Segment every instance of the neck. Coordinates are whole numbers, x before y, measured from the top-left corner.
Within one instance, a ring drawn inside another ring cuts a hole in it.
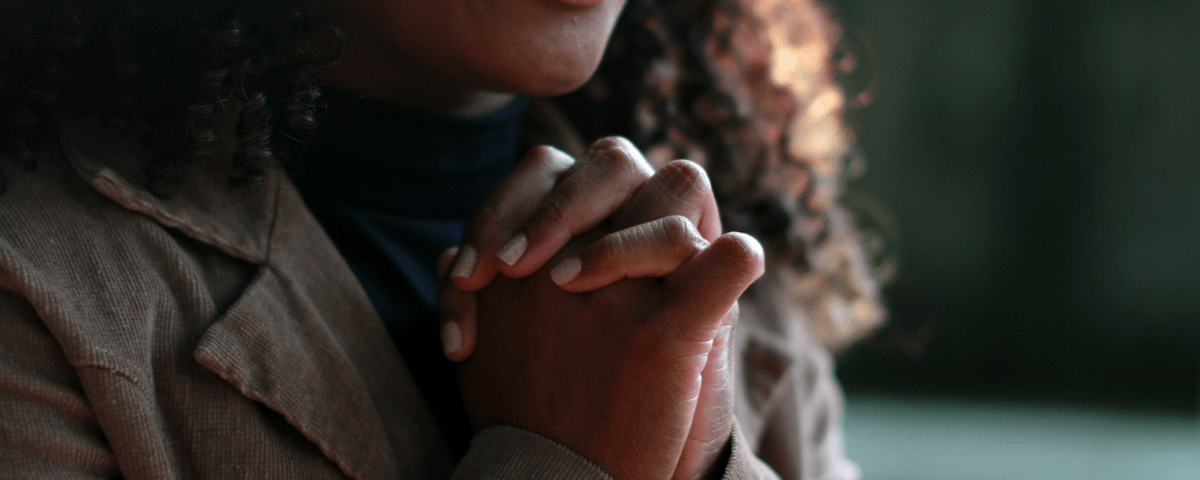
[[[378,48],[383,42],[346,34],[344,56],[333,66],[318,69],[314,73],[322,82],[334,88],[404,107],[457,117],[468,118],[482,116],[499,111],[512,102],[516,95],[509,93],[488,91],[463,84],[423,67],[421,63],[394,49],[385,50]]]
[[[306,196],[321,195],[328,199],[424,215],[447,215],[469,217],[487,192],[511,169],[519,155],[524,102],[521,98],[493,115],[466,119],[414,110],[330,88],[322,95],[328,107],[317,131],[306,146],[304,157],[292,167],[292,180]]]

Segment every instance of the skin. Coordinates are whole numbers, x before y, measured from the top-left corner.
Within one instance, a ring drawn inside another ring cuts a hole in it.
[[[441,269],[450,274],[442,289],[443,341],[448,358],[463,362],[459,372],[467,408],[476,429],[501,424],[521,426],[564,443],[619,478],[707,478],[716,474],[732,428],[732,386],[727,349],[736,319],[736,299],[763,271],[762,249],[754,239],[740,234],[723,234],[706,173],[696,164],[681,160],[655,172],[630,142],[615,138],[600,140],[578,160],[546,146],[531,150],[477,212],[461,248],[442,256]],[[554,96],[578,88],[594,73],[625,0],[333,0],[321,6],[317,13],[343,29],[347,49],[339,64],[314,72],[328,85],[392,103],[449,115],[478,116],[502,109],[518,94]]]
[[[751,236],[722,234],[716,204],[704,169],[686,160],[671,162],[652,174],[646,160],[626,139],[610,138],[598,141],[577,161],[550,147],[533,148],[482,204],[459,251],[443,254],[439,268],[454,281],[445,281],[440,296],[444,346],[449,359],[463,362],[462,386],[477,427],[501,423],[519,425],[549,436],[576,449],[619,478],[665,478],[662,462],[673,462],[672,479],[710,479],[720,470],[733,423],[733,388],[729,348],[737,318],[736,300],[763,271],[762,249]],[[496,275],[496,267],[507,265],[492,252],[515,235],[544,228],[549,234],[530,237],[569,238],[559,251],[537,261],[534,247],[515,266],[533,269],[531,274]],[[644,339],[649,334],[686,330],[703,332],[688,349],[659,357],[643,356],[663,346],[680,348],[676,338]],[[526,396],[507,407],[524,413],[498,420],[501,416],[482,413],[494,409],[513,385],[549,394],[545,397]],[[627,383],[599,383],[623,367]],[[661,400],[660,408],[628,406]],[[600,418],[608,428],[578,422]],[[561,275],[564,266],[574,263],[573,275]],[[628,375],[651,374],[639,383]],[[471,396],[490,400],[471,406]],[[479,254],[461,254],[479,244]],[[680,387],[673,390],[655,390],[665,384]],[[637,345],[629,351],[611,347]],[[631,452],[624,444],[644,447]],[[487,375],[469,373],[481,369],[488,371]],[[595,412],[623,412],[597,416]]]
[[[564,0],[336,0],[323,4],[317,13],[342,28],[346,38],[346,53],[338,65],[315,72],[327,84],[394,103],[447,114],[467,116],[482,115],[502,108],[518,93],[540,96],[561,95],[580,86],[594,73],[625,0],[607,0],[585,7]]]
[[[583,454],[617,478],[705,478],[716,459],[695,457],[689,437],[697,420],[707,425],[711,419],[703,417],[705,372],[719,335],[723,338],[737,316],[731,312],[737,298],[761,272],[761,252],[751,238],[733,232],[706,246],[660,281],[653,278],[627,279],[584,294],[556,289],[545,269],[522,279],[500,278],[479,293],[478,304],[490,317],[479,323],[479,343],[460,371],[465,402],[476,426],[511,424],[546,434]],[[512,395],[516,392],[545,392],[538,395]],[[672,219],[681,229],[690,222]],[[697,460],[681,464],[684,457]]]

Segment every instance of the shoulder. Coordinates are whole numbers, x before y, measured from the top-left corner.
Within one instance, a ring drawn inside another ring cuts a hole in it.
[[[0,173],[4,178],[4,191],[0,193],[0,269],[0,273],[11,283],[14,277],[47,276],[56,271],[66,272],[76,270],[90,259],[109,257],[116,253],[108,250],[121,244],[122,231],[139,223],[139,219],[106,198],[85,182],[64,157],[56,142],[45,142],[36,153],[32,165],[26,166],[6,158],[0,158]],[[16,285],[0,284],[12,290]]]
[[[52,332],[73,364],[95,364],[123,370],[132,365],[143,364],[154,333],[181,320],[180,312],[198,304],[212,317],[216,308],[206,275],[212,259],[229,258],[220,247],[254,256],[266,248],[257,231],[235,222],[270,224],[260,216],[264,205],[220,191],[204,195],[207,185],[194,186],[177,200],[159,199],[128,179],[136,174],[138,158],[144,154],[136,137],[104,129],[96,120],[89,126],[58,126],[49,140],[41,144],[30,167],[3,157],[0,161],[5,187],[0,196],[0,288],[23,297]],[[241,203],[258,209],[259,215],[226,211]],[[220,246],[189,237],[187,230],[204,233]],[[230,239],[227,232],[241,236]]]

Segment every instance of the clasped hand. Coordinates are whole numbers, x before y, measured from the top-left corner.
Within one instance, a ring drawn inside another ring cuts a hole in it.
[[[763,250],[753,238],[739,233],[722,234],[719,215],[705,171],[692,162],[674,161],[655,172],[632,144],[618,137],[599,140],[578,160],[550,147],[534,147],[487,198],[470,225],[460,248],[443,256],[440,267],[449,274],[440,296],[444,346],[449,359],[461,362],[459,376],[467,411],[476,429],[499,424],[523,427],[565,444],[620,479],[707,478],[716,473],[731,432],[733,391],[729,346],[737,316],[736,300],[763,272]]]

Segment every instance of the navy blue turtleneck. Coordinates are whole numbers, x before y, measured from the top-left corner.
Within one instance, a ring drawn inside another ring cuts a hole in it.
[[[328,233],[366,291],[457,453],[464,452],[470,435],[456,385],[453,365],[442,356],[436,308],[439,280],[435,261],[444,249],[459,244],[470,216],[486,195],[513,167],[520,153],[519,135],[526,98],[518,99],[503,110],[481,118],[461,119],[417,111],[338,91],[328,91],[323,95],[328,107],[319,128],[291,175],[309,208]]]

